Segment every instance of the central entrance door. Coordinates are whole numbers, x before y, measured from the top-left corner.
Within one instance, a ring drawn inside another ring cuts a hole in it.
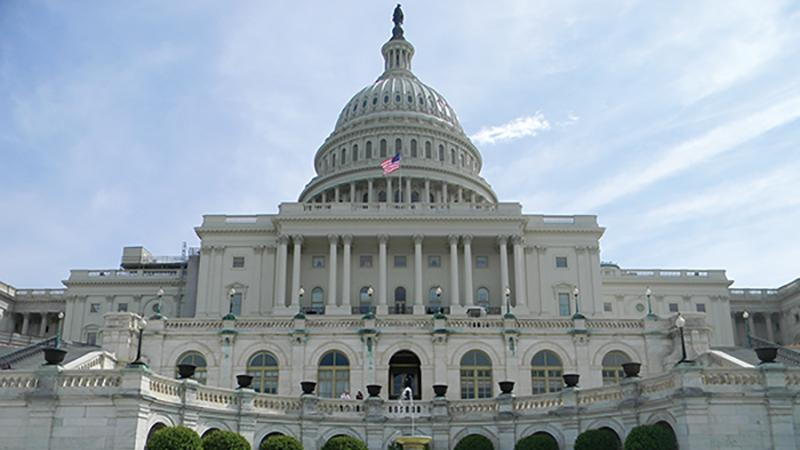
[[[407,387],[411,387],[413,393],[413,397],[416,401],[421,399],[421,391],[420,387],[421,381],[420,359],[412,352],[405,349],[394,354],[390,360],[389,377],[390,386],[389,399],[399,399],[403,391]]]

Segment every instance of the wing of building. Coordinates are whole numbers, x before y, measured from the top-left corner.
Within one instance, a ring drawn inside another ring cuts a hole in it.
[[[778,363],[760,365],[749,346],[770,347],[800,343],[800,281],[775,290],[734,290],[723,269],[628,269],[601,262],[599,241],[605,230],[592,215],[523,214],[521,204],[501,201],[481,173],[483,156],[462,129],[455,112],[441,94],[421,81],[411,69],[415,49],[403,35],[401,13],[390,40],[382,46],[383,73],[349,100],[313,160],[316,173],[294,202],[281,203],[278,214],[206,215],[195,230],[202,244],[178,257],[156,257],[141,247],[125,247],[119,269],[73,270],[58,290],[17,289],[0,283],[0,346],[0,433],[7,448],[92,448],[143,449],[150,432],[164,425],[184,424],[202,433],[215,429],[237,430],[255,446],[275,432],[298,437],[308,450],[320,448],[332,435],[347,434],[366,442],[370,450],[386,449],[396,431],[406,432],[413,412],[418,433],[433,437],[433,450],[451,449],[467,435],[481,434],[497,449],[510,450],[519,439],[539,432],[551,436],[560,448],[571,448],[579,432],[603,427],[623,441],[636,424],[660,424],[676,435],[680,448],[799,448],[800,354],[782,346]],[[63,363],[41,367],[40,348],[57,345],[68,352]],[[415,406],[397,402],[405,387],[412,390]],[[242,374],[252,375],[252,389],[237,389]],[[385,175],[381,163],[394,158],[400,167]],[[177,381],[179,366],[195,375]]]

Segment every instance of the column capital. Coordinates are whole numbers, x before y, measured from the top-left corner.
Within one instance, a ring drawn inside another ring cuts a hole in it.
[[[331,245],[337,245],[339,240],[339,236],[335,234],[328,234],[327,237]]]
[[[457,245],[459,240],[459,236],[457,235],[452,234],[448,236],[448,240],[451,246],[452,245]]]
[[[473,238],[474,237],[470,234],[466,234],[461,237],[463,245],[470,245]]]
[[[386,234],[379,234],[377,237],[380,244],[387,244],[389,240],[389,236]]]
[[[254,246],[254,253],[258,255],[262,254],[266,248],[268,246],[264,245],[258,245]]]
[[[278,244],[286,245],[289,241],[289,236],[285,234],[279,234],[277,238]]]
[[[413,236],[413,240],[415,244],[421,244],[424,238],[424,235],[420,234],[414,234]]]
[[[353,236],[350,234],[346,234],[341,236],[344,245],[348,245],[348,246],[352,244]]]
[[[304,237],[301,235],[292,235],[291,238],[294,244],[297,245],[302,245],[303,243]]]
[[[498,235],[497,238],[497,242],[499,246],[503,247],[507,246],[508,240],[508,236],[504,235]]]
[[[512,241],[512,243],[516,246],[520,245],[524,245],[526,241],[525,240],[524,236],[520,235],[515,235],[511,237]]]

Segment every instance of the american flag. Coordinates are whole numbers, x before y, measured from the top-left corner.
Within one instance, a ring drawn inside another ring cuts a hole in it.
[[[393,156],[393,157],[383,161],[380,165],[383,170],[384,175],[391,173],[400,168],[400,154],[398,153]]]

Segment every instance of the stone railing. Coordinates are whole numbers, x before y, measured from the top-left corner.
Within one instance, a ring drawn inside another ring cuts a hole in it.
[[[181,395],[181,382],[172,378],[164,377],[155,374],[151,374],[147,378],[147,390],[151,396],[163,401],[172,402],[180,401]]]
[[[0,293],[6,294],[6,295],[10,297],[14,297],[16,294],[16,289],[12,286],[2,282],[0,282]]]
[[[453,401],[449,403],[448,408],[450,415],[475,414],[495,414],[498,409],[498,400],[493,398],[491,399],[467,400]]]
[[[8,372],[6,373],[0,372],[0,396],[10,391],[23,391],[32,390],[38,387],[39,379],[34,373],[26,372]]]
[[[197,385],[196,394],[196,400],[200,406],[216,409],[224,409],[228,410],[237,408],[239,404],[236,392],[226,389],[201,385]]]
[[[364,409],[364,402],[357,400],[322,399],[320,399],[316,406],[317,410],[324,414],[339,417],[363,417]]]
[[[761,385],[763,382],[763,373],[745,368],[736,369],[730,368],[707,368],[702,371],[700,378],[704,385],[733,385],[737,386],[750,385]]]
[[[589,319],[587,322],[587,328],[592,329],[608,329],[612,330],[627,329],[636,330],[645,328],[644,327],[643,321],[639,319]]]
[[[109,353],[105,351],[95,351],[86,354],[64,365],[65,369],[78,370],[88,370],[113,369],[116,364],[116,359]]]
[[[623,397],[623,394],[620,383],[599,388],[589,389],[579,391],[577,399],[577,404],[583,406],[596,403],[620,401]]]
[[[516,398],[514,402],[514,411],[521,413],[534,412],[539,412],[560,407],[564,405],[564,400],[561,392],[556,392],[554,393],[545,394],[522,398]]]
[[[260,412],[268,414],[295,415],[300,413],[302,406],[300,399],[296,398],[279,397],[265,394],[258,394],[254,399],[253,404],[254,408]]]
[[[77,371],[65,371],[58,379],[58,386],[64,390],[79,389],[97,390],[99,388],[116,388],[122,385],[122,376],[120,372],[116,370],[91,370]]]
[[[415,418],[423,418],[430,417],[432,413],[432,402],[428,401],[414,401],[413,405],[406,401],[402,404],[397,401],[387,401],[384,406],[384,413],[386,417],[395,418],[410,418],[413,413]]]
[[[692,280],[727,280],[724,270],[703,270],[685,269],[673,270],[651,269],[623,269],[612,266],[604,266],[601,271],[602,277],[611,277],[651,279],[655,278],[666,281],[671,280],[689,281]]]

